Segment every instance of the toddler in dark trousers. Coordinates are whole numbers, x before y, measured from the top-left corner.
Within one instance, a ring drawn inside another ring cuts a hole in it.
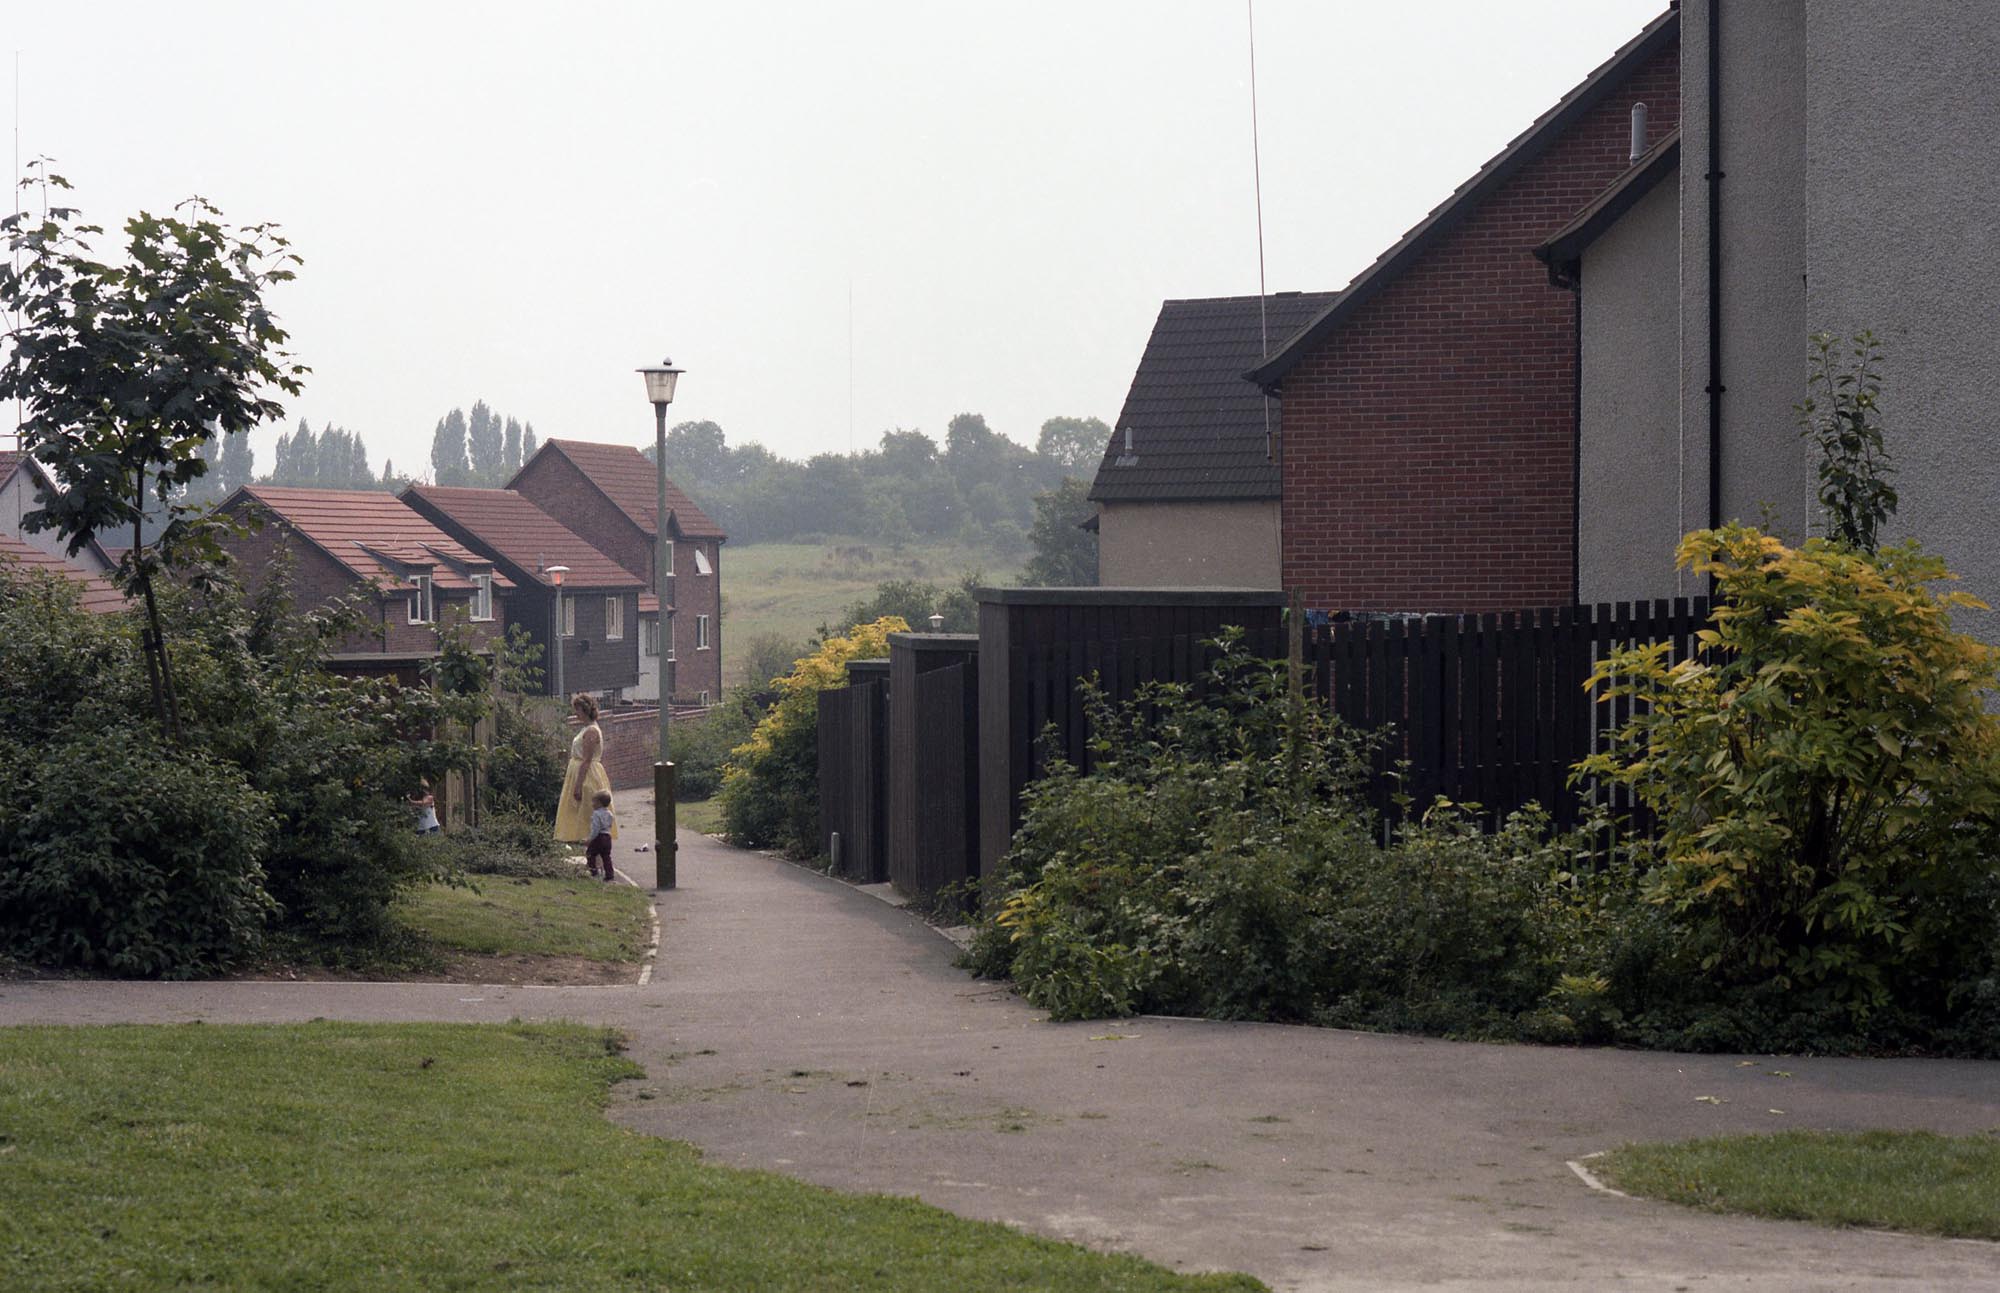
[[[600,875],[599,866],[601,860],[601,878],[608,883],[616,877],[611,859],[612,835],[615,819],[611,809],[612,798],[609,790],[599,790],[593,797],[593,810],[589,823],[589,838],[586,848],[586,861],[592,876]]]

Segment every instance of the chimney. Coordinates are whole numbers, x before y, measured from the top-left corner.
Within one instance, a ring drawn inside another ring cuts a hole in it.
[[[1636,162],[1646,151],[1646,130],[1647,106],[1642,102],[1633,103],[1630,116],[1630,162]]]

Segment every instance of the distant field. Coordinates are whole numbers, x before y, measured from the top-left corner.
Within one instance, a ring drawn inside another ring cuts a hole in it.
[[[942,585],[956,582],[965,572],[979,571],[988,585],[1016,584],[1028,553],[1001,554],[956,544],[911,544],[900,553],[865,541],[836,539],[820,544],[778,543],[723,547],[724,683],[731,686],[743,681],[741,646],[760,633],[780,633],[802,645],[824,623],[830,623],[847,607],[871,595],[878,584],[893,579],[914,579]]]

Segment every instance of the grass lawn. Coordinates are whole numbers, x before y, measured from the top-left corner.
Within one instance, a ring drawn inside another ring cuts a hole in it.
[[[954,583],[967,572],[980,571],[986,583],[1001,585],[1016,583],[1029,553],[1002,554],[957,544],[913,543],[899,553],[862,539],[835,539],[823,544],[772,543],[725,547],[722,619],[728,641],[738,645],[732,653],[725,643],[725,686],[743,682],[741,645],[760,633],[778,633],[802,646],[823,623],[832,623],[846,607],[871,596],[879,584],[894,579],[912,579],[942,585]]]
[[[722,828],[722,806],[718,797],[706,800],[681,802],[676,805],[677,821],[678,826],[695,830],[706,834],[717,834]]]
[[[605,884],[587,877],[526,879],[501,876],[474,876],[474,888],[430,885],[416,891],[400,905],[400,916],[405,926],[441,950],[493,955],[561,956],[608,962],[637,962],[650,936],[650,896],[626,884]]]
[[[1926,1132],[1873,1131],[1846,1135],[1800,1131],[1626,1147],[1595,1161],[1592,1166],[1609,1182],[1628,1192],[1703,1208],[1833,1225],[1882,1227],[1941,1236],[2000,1240],[2000,1134],[1948,1137]]]
[[[323,1023],[299,1025],[0,1029],[0,1287],[17,1291],[203,1287],[303,1290],[458,1289],[1253,1289],[1247,1277],[1181,1277],[1132,1258],[1104,1255],[950,1215],[906,1199],[838,1194],[771,1174],[704,1166],[690,1147],[624,1132],[600,1114],[610,1082],[639,1074],[604,1033],[573,1026],[368,1025]]]

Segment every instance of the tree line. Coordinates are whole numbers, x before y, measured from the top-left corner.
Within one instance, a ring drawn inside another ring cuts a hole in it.
[[[955,539],[1009,551],[1025,551],[1037,518],[1037,498],[1060,491],[1065,481],[1087,474],[1102,453],[1111,431],[1099,418],[1057,417],[1044,422],[1033,450],[994,432],[979,413],[961,413],[949,421],[942,445],[920,430],[897,429],[884,432],[876,449],[814,455],[802,461],[782,459],[757,442],[731,447],[721,426],[711,421],[686,421],[669,430],[666,446],[668,474],[738,543],[797,540],[836,535],[857,535],[892,547],[927,539]]]

